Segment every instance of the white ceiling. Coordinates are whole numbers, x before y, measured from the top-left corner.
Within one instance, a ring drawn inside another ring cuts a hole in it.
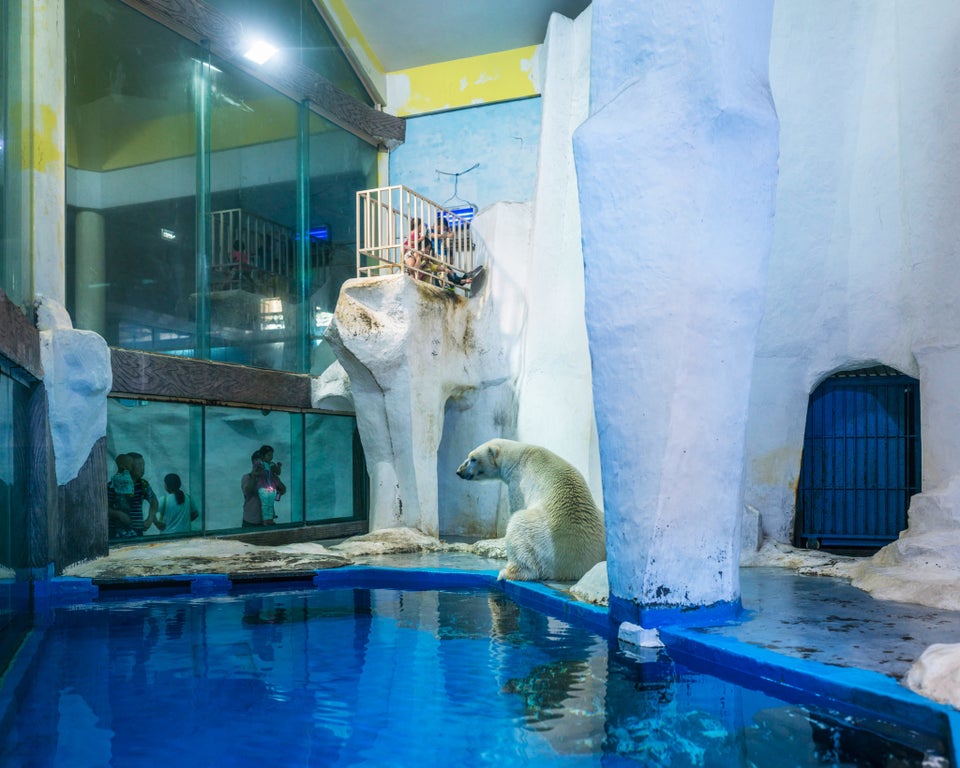
[[[589,5],[588,0],[421,0],[345,0],[346,6],[385,71],[392,71],[543,43],[551,12],[557,12],[573,19]]]

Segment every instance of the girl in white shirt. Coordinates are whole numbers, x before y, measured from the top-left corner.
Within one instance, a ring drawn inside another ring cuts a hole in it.
[[[199,517],[199,513],[189,495],[182,490],[182,483],[179,475],[171,473],[164,476],[164,484],[167,493],[160,501],[157,519],[157,525],[160,530],[166,533],[185,533],[190,531],[190,523]]]

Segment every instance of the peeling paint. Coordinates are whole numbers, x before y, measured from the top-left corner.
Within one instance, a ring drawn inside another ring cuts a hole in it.
[[[516,49],[401,70],[387,74],[388,111],[399,116],[408,116],[458,108],[480,103],[493,103],[540,95],[531,73],[539,46],[529,46]]]
[[[39,126],[35,127],[32,133],[32,151],[29,156],[25,153],[22,159],[22,170],[30,169],[41,173],[53,170],[64,158],[59,144],[58,119],[57,113],[51,106],[44,105],[39,108]]]

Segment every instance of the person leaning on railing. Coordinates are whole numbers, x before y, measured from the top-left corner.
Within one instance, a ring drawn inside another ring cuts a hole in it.
[[[432,272],[437,276],[435,280],[438,285],[445,281],[461,287],[469,287],[482,270],[482,266],[473,269],[463,274],[457,274],[447,262],[448,253],[451,257],[454,244],[454,234],[449,227],[443,211],[438,211],[436,225],[429,233],[428,242],[431,253],[435,250],[436,254],[432,260]]]
[[[419,218],[414,218],[412,222],[412,228],[403,243],[404,260],[406,273],[420,280],[429,280],[429,276],[426,270],[428,257],[427,249],[430,244],[429,234]]]

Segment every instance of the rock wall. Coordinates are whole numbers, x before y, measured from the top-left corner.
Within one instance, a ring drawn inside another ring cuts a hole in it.
[[[573,21],[554,14],[541,56],[544,90],[535,197],[530,203],[499,203],[482,210],[472,224],[487,275],[479,294],[466,301],[403,277],[353,281],[344,287],[327,339],[348,375],[373,487],[371,528],[407,525],[432,534],[494,536],[504,533],[509,507],[500,483],[468,484],[456,477],[455,469],[471,448],[495,436],[542,444],[571,461],[585,475],[598,502],[602,496],[584,308],[579,209],[571,135],[587,114],[590,11]],[[344,388],[329,382],[315,393],[318,402]],[[401,163],[394,163],[392,182],[411,185]]]
[[[475,415],[466,434],[496,433],[512,427],[514,409],[512,391],[500,339],[485,332],[485,301],[465,298],[400,274],[387,277],[349,280],[342,288],[334,318],[325,336],[348,375],[371,481],[370,529],[407,526],[435,536],[440,532],[438,456],[447,409],[472,409]],[[496,531],[501,488],[491,485],[467,497],[465,483],[463,499],[448,499],[455,517],[463,506],[471,524],[452,523],[445,528],[461,526],[464,533],[485,534]],[[459,447],[456,438],[448,437],[445,454]],[[476,514],[478,508],[486,510],[486,516]]]
[[[837,371],[882,363],[921,379],[922,489],[909,511],[910,525],[930,516],[954,526],[960,512],[949,486],[960,474],[960,440],[956,428],[960,413],[955,384],[960,371],[960,273],[956,268],[956,244],[960,238],[960,219],[955,214],[960,194],[960,137],[954,129],[960,119],[960,103],[951,96],[960,82],[955,34],[960,22],[960,6],[947,0],[933,1],[918,15],[909,2],[832,4],[827,1],[778,0],[774,7],[770,61],[771,85],[781,124],[780,174],[767,293],[754,368],[745,463],[745,501],[760,511],[766,537],[790,542],[808,396],[824,378]]]

